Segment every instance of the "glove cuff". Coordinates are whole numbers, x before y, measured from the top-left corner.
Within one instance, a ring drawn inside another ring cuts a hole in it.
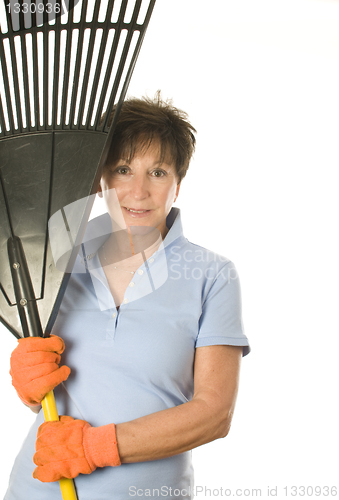
[[[108,424],[108,425],[97,427],[85,427],[83,431],[83,446],[86,460],[93,472],[97,467],[116,466],[122,465],[119,455],[116,437],[115,424]]]
[[[19,398],[22,402],[26,406],[30,408],[37,408],[41,406],[41,402],[30,402],[25,399],[19,392],[17,389],[16,392]]]

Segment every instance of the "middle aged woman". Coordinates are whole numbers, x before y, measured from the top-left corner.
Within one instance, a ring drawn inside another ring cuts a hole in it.
[[[122,107],[107,163],[100,183],[99,194],[107,203],[108,213],[90,222],[81,252],[68,286],[51,339],[33,339],[42,364],[47,351],[58,355],[52,368],[23,389],[14,363],[19,358],[21,367],[25,365],[25,348],[32,339],[22,339],[12,356],[12,380],[24,402],[38,409],[43,395],[54,386],[59,412],[72,417],[61,417],[60,422],[44,423],[40,412],[16,462],[5,500],[29,498],[54,500],[60,497],[57,479],[73,476],[80,500],[125,500],[131,496],[159,498],[166,496],[184,499],[193,498],[194,489],[191,449],[227,435],[230,428],[237,393],[241,357],[250,350],[242,328],[239,280],[232,262],[189,241],[184,237],[179,210],[171,206],[177,198],[195,146],[194,129],[187,120],[186,114],[158,98],[154,99],[133,99],[126,101]],[[71,369],[71,374],[58,364],[65,344],[64,360]],[[31,459],[38,427],[34,477]]]

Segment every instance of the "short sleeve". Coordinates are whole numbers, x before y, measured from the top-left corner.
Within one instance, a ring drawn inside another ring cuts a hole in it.
[[[202,304],[202,312],[199,323],[199,331],[196,342],[196,347],[215,345],[226,345],[243,346],[243,356],[247,355],[250,351],[249,343],[244,331],[242,319],[241,292],[240,287],[239,276],[233,263],[229,261],[218,273],[209,289],[207,289],[205,297]]]

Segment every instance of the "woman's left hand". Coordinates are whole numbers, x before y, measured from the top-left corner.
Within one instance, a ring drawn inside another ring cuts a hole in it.
[[[39,427],[36,445],[36,451],[33,460],[37,467],[33,473],[33,477],[43,482],[53,482],[65,478],[74,478],[80,474],[91,474],[97,467],[114,466],[120,465],[120,458],[118,452],[114,424],[98,427],[92,427],[85,420],[76,420],[68,416],[61,416],[59,421],[45,422]]]

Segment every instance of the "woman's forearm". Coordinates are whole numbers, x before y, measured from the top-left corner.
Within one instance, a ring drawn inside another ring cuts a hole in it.
[[[211,402],[198,398],[176,407],[168,409],[139,418],[132,421],[116,425],[117,440],[120,457],[123,463],[128,463],[155,460],[172,456],[189,450],[218,438],[226,436],[230,426],[233,408],[226,408],[221,410]]]
[[[62,417],[59,422],[48,422],[39,427],[34,460],[37,466],[34,477],[43,477],[42,481],[54,481],[66,476],[64,466],[68,469],[67,477],[76,477],[80,473],[88,473],[98,467],[115,466],[124,463],[150,461],[165,458],[185,452],[205,443],[227,435],[233,414],[237,392],[242,348],[231,346],[222,346],[217,345],[196,348],[194,371],[194,395],[192,400],[178,406],[144,416],[128,422],[93,427],[83,420],[76,420],[71,417]]]
[[[195,356],[194,377],[194,395],[192,401],[124,423],[116,425],[117,442],[121,461],[126,463],[147,461],[170,457],[227,435],[229,430],[237,396],[242,347],[234,346],[216,345],[197,348]]]

